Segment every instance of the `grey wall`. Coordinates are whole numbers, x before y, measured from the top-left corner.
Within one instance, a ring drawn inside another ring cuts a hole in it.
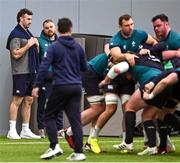
[[[74,25],[74,32],[77,33],[100,34],[107,35],[113,35],[118,29],[118,17],[122,14],[127,13],[132,14],[135,22],[135,26],[145,30],[149,33],[153,34],[152,25],[150,19],[156,14],[164,12],[169,16],[171,24],[173,29],[179,32],[180,30],[180,21],[179,17],[180,13],[180,0],[0,0],[0,80],[0,134],[6,134],[8,127],[8,111],[11,98],[12,87],[11,70],[9,56],[8,52],[5,48],[6,40],[9,33],[16,24],[16,15],[19,9],[26,7],[30,9],[34,12],[33,23],[31,27],[31,31],[37,36],[38,36],[42,28],[42,21],[47,18],[52,18],[56,23],[58,18],[63,16],[70,17]]]

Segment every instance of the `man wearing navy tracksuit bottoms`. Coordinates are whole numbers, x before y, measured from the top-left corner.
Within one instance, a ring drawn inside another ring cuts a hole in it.
[[[40,158],[44,159],[48,159],[63,153],[63,151],[60,147],[58,143],[57,133],[56,120],[58,113],[62,110],[64,110],[67,116],[73,131],[74,137],[75,147],[75,151],[66,159],[70,160],[75,161],[85,160],[86,156],[83,153],[82,147],[83,145],[83,138],[81,121],[80,116],[80,105],[82,88],[82,84],[81,80],[80,71],[86,71],[87,67],[87,62],[85,53],[81,46],[77,43],[75,41],[71,36],[72,32],[72,25],[71,21],[67,18],[63,18],[58,20],[58,30],[61,36],[53,44],[49,46],[46,57],[44,59],[41,64],[35,85],[35,87],[32,92],[32,95],[36,97],[38,96],[38,89],[42,82],[47,72],[50,65],[52,65],[54,72],[54,83],[52,92],[49,98],[45,112],[45,118],[46,128],[48,136],[50,143],[50,147]]]

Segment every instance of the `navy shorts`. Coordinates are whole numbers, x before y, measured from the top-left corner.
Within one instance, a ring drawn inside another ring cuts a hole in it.
[[[160,93],[152,99],[150,100],[143,100],[147,103],[146,104],[150,105],[155,106],[160,109],[164,109],[162,108],[165,107],[169,102],[169,97],[171,97],[172,93],[172,88],[170,87],[165,88],[161,93]],[[141,89],[140,88],[141,92],[141,96],[143,96],[143,90]]]
[[[36,76],[35,74],[16,74],[18,75],[13,75],[13,96],[18,96],[22,97],[27,96],[31,96],[32,92],[33,85],[35,80]]]
[[[111,83],[105,86],[104,87],[103,91],[106,93],[112,93],[121,94],[125,94],[132,95],[132,94],[135,90],[135,82],[133,80],[129,80],[126,78],[126,74],[122,74],[118,76],[114,79],[113,79]]]
[[[88,100],[87,99],[86,94],[84,97],[84,108],[83,109],[85,110],[91,107],[91,106]]]
[[[102,93],[101,93],[99,88],[98,85],[103,79],[103,77],[98,74],[91,68],[92,69],[87,70],[89,71],[83,72],[81,73],[82,79],[82,85],[85,90],[85,91],[87,95],[87,96],[102,95]]]

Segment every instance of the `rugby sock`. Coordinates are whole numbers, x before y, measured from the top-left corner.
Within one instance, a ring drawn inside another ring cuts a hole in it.
[[[153,121],[152,120],[148,120],[148,121],[143,122],[144,128],[148,138],[148,146],[151,147],[155,147],[156,145],[156,129]]]
[[[178,115],[174,114],[167,114],[164,119],[165,123],[168,123],[166,124],[170,125],[174,127],[180,131],[180,117]]]
[[[125,141],[128,145],[129,144],[133,142],[133,136],[135,127],[136,119],[136,113],[131,111],[127,111],[126,113],[125,111],[125,120],[126,132],[126,136]]]
[[[92,133],[95,128],[93,127],[91,127],[89,135],[87,142],[90,144],[91,137]]]
[[[122,138],[124,142],[126,137],[126,132],[123,131],[122,134]]]
[[[143,126],[143,131],[144,141],[144,145],[147,145],[148,143],[148,138],[144,128]]]
[[[170,136],[171,135],[172,127],[170,124],[168,124],[165,122],[167,125],[168,135]]]
[[[29,128],[29,123],[22,123],[22,129],[23,131],[27,131]]]
[[[160,149],[165,149],[167,144],[167,139],[168,133],[167,126],[164,121],[162,121],[158,119],[157,122],[158,122],[159,132],[160,142],[160,146],[159,144]]]
[[[96,125],[94,129],[92,132],[91,137],[96,138],[98,137],[100,130]]]
[[[16,121],[10,120],[9,119],[10,130],[16,130]]]
[[[159,146],[160,144],[160,138],[159,133],[156,129],[156,146]],[[156,128],[157,128],[157,127],[156,126]]]

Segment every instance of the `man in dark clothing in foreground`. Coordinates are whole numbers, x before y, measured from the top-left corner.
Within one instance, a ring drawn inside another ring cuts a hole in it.
[[[45,159],[49,159],[55,156],[63,154],[63,151],[58,144],[56,120],[58,113],[62,110],[64,110],[68,118],[74,134],[74,139],[75,147],[74,152],[67,159],[72,161],[76,161],[85,160],[86,157],[83,153],[82,147],[83,145],[83,137],[81,121],[80,116],[80,105],[82,88],[82,84],[80,75],[80,71],[86,71],[87,67],[87,62],[85,53],[81,46],[75,42],[75,40],[71,37],[72,33],[72,22],[67,18],[63,18],[58,20],[58,30],[61,36],[53,44],[49,46],[46,56],[42,62],[39,71],[32,94],[34,97],[38,97],[38,91],[41,84],[45,76],[48,71],[49,66],[52,65],[54,72],[54,83],[52,92],[49,98],[45,112],[45,118],[46,128],[48,136],[50,143],[50,148],[39,158]]]

